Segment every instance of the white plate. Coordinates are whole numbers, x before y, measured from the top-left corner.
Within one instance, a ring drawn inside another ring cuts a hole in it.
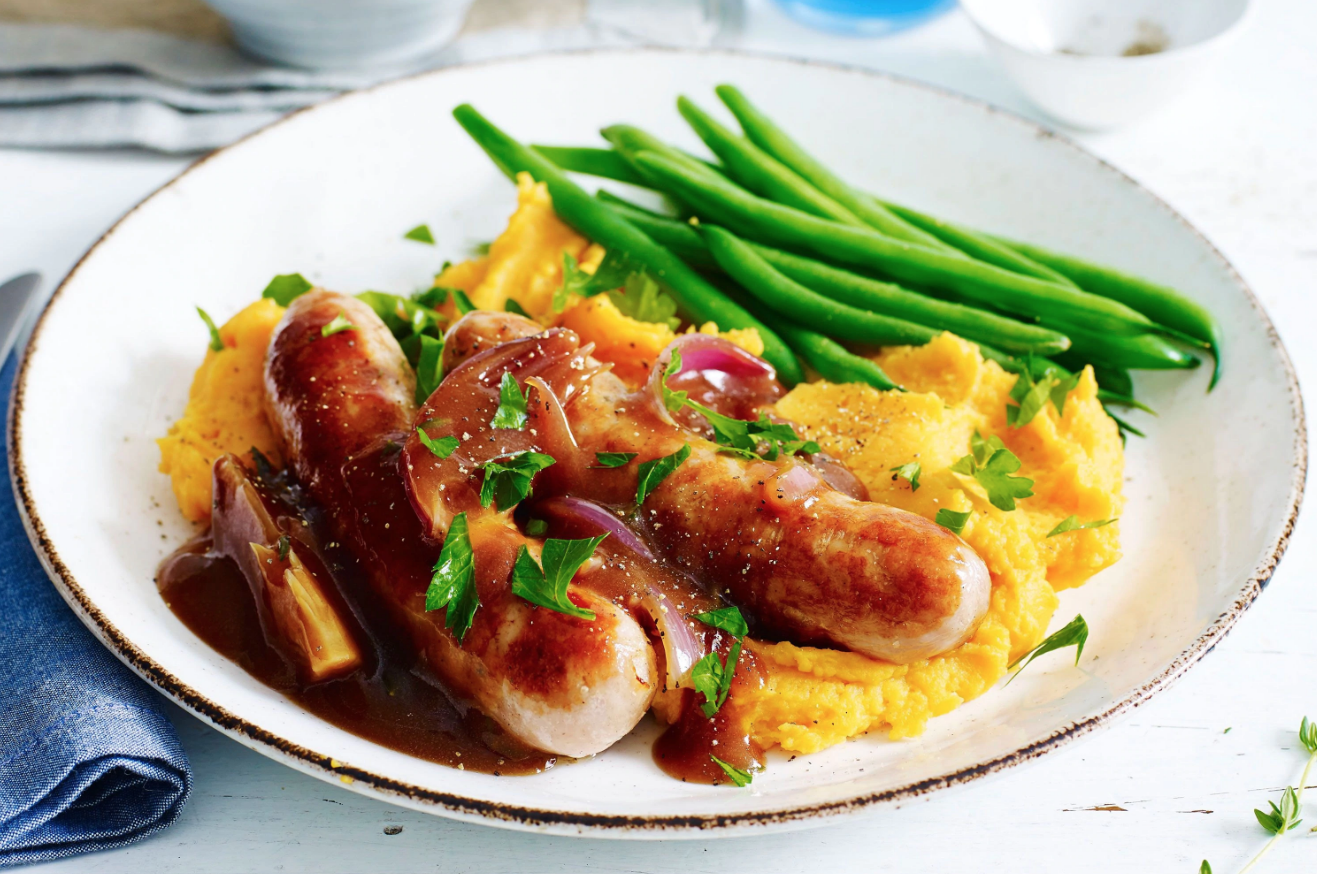
[[[155,686],[230,736],[297,769],[418,810],[514,827],[603,836],[664,837],[797,825],[950,787],[1031,759],[1105,723],[1157,692],[1210,650],[1264,586],[1282,552],[1301,498],[1306,446],[1297,384],[1285,352],[1255,298],[1220,254],[1171,209],[1111,167],[1033,124],[970,101],[872,73],[732,54],[632,51],[550,55],[440,71],[347,96],[294,116],[203,161],[139,206],[105,236],[67,278],[44,315],[24,362],[11,416],[12,472],[37,550],[65,598],[106,645]],[[180,412],[206,340],[194,304],[223,320],[256,297],[272,275],[296,270],[334,289],[408,291],[426,283],[442,258],[499,232],[514,204],[513,190],[449,116],[451,107],[468,100],[517,137],[549,143],[592,143],[600,126],[627,120],[695,147],[672,104],[680,92],[713,106],[712,85],[736,82],[840,173],[899,202],[1110,263],[1184,289],[1215,311],[1225,326],[1228,361],[1221,386],[1206,395],[1207,371],[1139,376],[1139,391],[1162,415],[1140,420],[1151,436],[1129,444],[1124,560],[1079,590],[1062,593],[1057,624],[1082,611],[1093,630],[1079,670],[1064,657],[1040,661],[1016,682],[931,723],[924,737],[896,743],[876,734],[790,763],[778,755],[748,789],[687,785],[662,775],[649,758],[650,725],[595,759],[521,779],[460,772],[373,745],[309,715],[200,643],[166,608],[151,581],[158,561],[193,532],[177,513],[153,441]],[[402,240],[402,233],[423,220],[435,230],[437,250]]]

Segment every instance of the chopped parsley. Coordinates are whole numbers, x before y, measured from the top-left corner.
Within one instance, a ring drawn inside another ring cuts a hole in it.
[[[209,334],[209,348],[214,351],[218,352],[222,351],[226,348],[220,333],[213,320],[205,310],[198,306],[196,308],[197,312],[207,327]]]
[[[596,618],[593,612],[577,606],[569,598],[567,592],[568,585],[578,570],[591,556],[607,534],[592,538],[571,540],[550,538],[544,542],[541,554],[542,565],[536,562],[524,544],[519,549],[513,571],[511,584],[513,593],[529,602],[563,614],[590,620]]]
[[[971,441],[971,453],[957,460],[950,468],[953,472],[973,477],[985,490],[991,504],[1004,511],[1014,511],[1016,499],[1031,498],[1033,481],[1027,478],[1010,476],[1021,468],[1021,461],[1006,448],[1000,439],[994,435],[985,439],[976,431]]]
[[[748,785],[752,782],[753,776],[751,772],[736,767],[710,754],[710,759],[717,764],[733,783],[736,787],[744,787]]]
[[[489,461],[484,464],[484,477],[480,494],[481,506],[487,508],[496,503],[498,512],[507,511],[530,495],[532,479],[535,474],[554,464],[556,460],[548,455],[531,451],[522,451],[509,456],[503,461]]]
[[[585,271],[570,253],[563,252],[563,281],[552,297],[552,309],[556,314],[564,309],[571,294],[588,297],[623,287],[632,275],[636,275],[635,266],[629,256],[615,250],[608,250],[593,273]]]
[[[359,328],[350,322],[341,311],[335,318],[321,328],[320,334],[322,338],[346,331],[355,331]]]
[[[299,273],[277,275],[270,281],[262,293],[262,298],[274,300],[278,305],[285,307],[289,306],[293,300],[310,290],[314,286]]]
[[[623,467],[636,457],[638,453],[630,452],[596,452],[595,457],[597,464],[591,467],[594,469],[611,469]]]
[[[704,624],[727,632],[737,638],[743,638],[748,632],[748,626],[739,609],[735,605],[695,615],[694,618]]]
[[[423,405],[438,387],[443,378],[442,365],[443,341],[423,334],[416,337],[417,349],[417,357],[414,363],[416,382],[415,401],[418,406]]]
[[[504,308],[505,312],[516,314],[525,317],[530,318],[529,312],[513,298],[509,298],[505,301]]]
[[[691,448],[689,444],[685,444],[682,448],[669,455],[648,461],[640,464],[636,498],[636,504],[641,505],[648,496],[658,487],[660,483],[688,459],[691,453]]]
[[[675,331],[681,321],[676,317],[677,304],[670,296],[662,292],[656,282],[645,273],[632,273],[626,280],[622,289],[609,291],[609,297],[623,314],[642,322],[654,322],[666,324]]]
[[[1081,374],[1077,373],[1063,378],[1054,370],[1048,370],[1037,382],[1033,379],[1031,368],[1027,366],[1020,373],[1009,394],[1012,403],[1006,404],[1006,421],[1011,428],[1022,427],[1032,421],[1050,400],[1059,415],[1063,414],[1067,395],[1078,385]]]
[[[773,462],[782,454],[791,455],[802,452],[808,454],[820,452],[820,447],[815,441],[801,439],[792,426],[786,423],[775,423],[768,418],[767,414],[761,411],[757,421],[740,420],[723,415],[694,401],[686,400],[686,405],[697,411],[706,418],[713,430],[715,441],[722,451],[753,459],[761,457]]]
[[[448,290],[454,302],[456,308],[462,316],[476,309],[474,304],[463,290],[454,288]]]
[[[480,601],[475,586],[474,561],[466,513],[458,514],[452,521],[426,593],[425,610],[430,611],[446,608],[445,627],[453,632],[460,644],[471,626]]]
[[[291,547],[291,541],[289,535],[282,533],[277,542],[277,554],[280,561],[287,560]]]
[[[417,300],[381,291],[366,291],[356,295],[357,299],[370,306],[400,342],[418,335],[428,335],[435,339],[441,338],[446,318],[432,307]]]
[[[424,291],[413,294],[412,299],[417,303],[430,308],[436,309],[447,301],[450,293],[450,289],[446,287],[436,285]]]
[[[663,401],[666,408],[670,412],[676,412],[688,403],[688,391],[674,391],[668,385],[669,379],[678,374],[682,367],[682,357],[680,351],[674,349],[671,353],[670,359],[664,370],[661,384]]]
[[[428,225],[423,223],[409,230],[404,236],[405,239],[431,245],[435,245],[435,239]]]
[[[691,682],[696,691],[702,694],[705,700],[700,705],[705,717],[712,718],[726,701],[742,648],[742,641],[748,630],[746,623],[738,608],[733,606],[697,615],[696,619],[711,627],[725,631],[733,636],[734,641],[725,661],[719,658],[717,653],[708,653],[696,663],[691,672]]]
[[[422,444],[434,455],[440,459],[447,459],[459,445],[459,440],[455,436],[449,435],[434,440],[425,432],[423,427],[417,427],[417,434]]]
[[[961,534],[973,511],[958,512],[947,508],[938,509],[935,519],[936,524],[941,525],[956,534]]]
[[[1116,518],[1097,520],[1081,524],[1078,520],[1077,516],[1071,515],[1054,527],[1046,536],[1049,538],[1064,533],[1076,530],[1101,528],[1118,520]]]
[[[502,376],[500,384],[500,401],[490,426],[496,429],[523,430],[528,422],[526,396],[511,373],[506,371]]]
[[[1069,646],[1076,646],[1075,664],[1077,665],[1088,636],[1089,630],[1082,615],[1077,615],[1071,622],[1047,638],[1036,647],[1018,658],[1008,666],[1008,670],[1023,662],[1015,677],[1036,658],[1049,652]]]
[[[921,473],[921,464],[918,462],[911,462],[890,469],[895,475],[893,479],[904,479],[909,482],[912,492],[917,491],[920,486],[919,480]]]
[[[548,530],[548,523],[545,519],[533,518],[527,522],[526,529],[527,535],[533,537],[542,537]]]
[[[591,274],[580,268],[576,259],[568,252],[564,251],[562,256],[563,270],[563,280],[552,296],[552,312],[561,313],[564,309],[571,294],[584,295],[585,291],[589,285],[592,278]]]

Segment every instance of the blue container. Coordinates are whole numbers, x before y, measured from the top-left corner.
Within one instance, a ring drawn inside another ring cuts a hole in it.
[[[957,0],[778,0],[779,5],[792,17],[809,26],[846,35],[877,36],[900,30],[920,23],[953,7]]]

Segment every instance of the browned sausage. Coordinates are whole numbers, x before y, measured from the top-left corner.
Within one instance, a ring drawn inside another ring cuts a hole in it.
[[[579,604],[595,612],[595,620],[585,620],[534,607],[511,593],[509,579],[516,551],[526,540],[505,518],[472,518],[470,531],[480,603],[472,626],[461,643],[444,627],[444,613],[425,611],[425,593],[439,548],[424,535],[408,501],[399,467],[400,449],[413,427],[412,377],[396,341],[369,307],[351,297],[315,290],[294,301],[275,332],[266,361],[266,388],[271,419],[297,476],[331,516],[335,532],[357,557],[373,588],[409,633],[430,667],[453,693],[472,702],[523,743],[553,753],[580,757],[600,751],[628,732],[646,711],[655,688],[655,653],[634,618],[591,592],[575,593]],[[341,314],[356,328],[325,336],[320,329]]]

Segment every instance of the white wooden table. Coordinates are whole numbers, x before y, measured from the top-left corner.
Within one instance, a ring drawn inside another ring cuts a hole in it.
[[[1297,779],[1301,761],[1294,732],[1302,715],[1317,717],[1317,547],[1311,512],[1301,522],[1271,586],[1222,645],[1182,681],[1115,726],[1001,777],[897,809],[886,809],[810,831],[728,840],[632,843],[546,837],[455,823],[373,801],[286,769],[224,737],[165,702],[197,773],[195,794],[178,824],[132,848],[49,864],[48,870],[135,872],[175,869],[194,871],[612,871],[902,871],[1195,872],[1205,856],[1219,874],[1237,870],[1265,841],[1251,811]],[[1192,98],[1134,129],[1075,138],[1135,177],[1182,211],[1226,253],[1261,297],[1289,347],[1310,401],[1317,397],[1317,60],[1317,7],[1308,0],[1259,0],[1251,28],[1211,83]],[[35,266],[55,281],[117,215],[184,167],[182,161],[130,153],[0,153],[0,279]],[[751,0],[742,47],[863,64],[935,82],[1032,115],[986,56],[969,24],[957,12],[921,30],[884,41],[834,39],[796,28],[765,0]],[[1308,801],[1307,825],[1287,837],[1260,870],[1275,872],[1317,871],[1316,793]]]

